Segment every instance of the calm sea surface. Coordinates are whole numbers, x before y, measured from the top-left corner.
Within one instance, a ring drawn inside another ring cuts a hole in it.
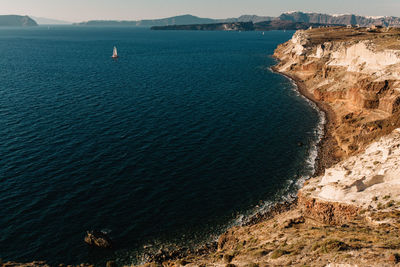
[[[288,40],[294,32],[241,32],[151,31],[146,29],[71,27],[39,27],[26,29],[0,28],[0,259],[20,261],[45,260],[51,263],[75,263],[88,262],[101,264],[110,259],[123,263],[139,262],[145,246],[155,250],[161,246],[196,245],[212,240],[228,227],[239,223],[251,214],[295,191],[298,178],[311,173],[320,120],[318,112],[294,90],[294,85],[283,76],[273,73],[268,69],[276,62],[270,57],[277,45]],[[93,229],[108,231],[117,244],[114,251],[102,251],[88,247],[83,241],[86,230]],[[116,61],[110,58],[114,44],[121,57]]]

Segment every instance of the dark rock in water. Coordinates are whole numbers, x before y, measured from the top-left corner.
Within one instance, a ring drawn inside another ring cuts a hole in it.
[[[98,231],[88,231],[86,236],[84,240],[86,243],[92,246],[94,246],[102,248],[111,248],[112,246],[112,242],[108,235],[102,232]]]
[[[298,142],[298,146],[300,147],[304,146],[304,143],[300,142]]]

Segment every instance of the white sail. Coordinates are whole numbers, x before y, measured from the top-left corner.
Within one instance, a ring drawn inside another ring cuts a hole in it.
[[[118,57],[117,50],[117,49],[114,45],[113,52],[112,58],[113,56],[113,58],[117,58]]]

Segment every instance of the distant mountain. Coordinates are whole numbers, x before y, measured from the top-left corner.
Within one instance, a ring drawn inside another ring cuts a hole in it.
[[[223,23],[227,22],[231,23],[236,22],[254,22],[266,21],[274,19],[273,17],[264,17],[253,15],[245,15],[238,18],[219,19],[201,18],[196,16],[190,15],[181,15],[183,16],[178,16],[161,19],[148,20],[128,21],[106,20],[93,20],[79,23],[75,23],[74,25],[87,26],[127,26],[146,27],[159,26],[180,25],[203,24]]]
[[[251,22],[256,23],[264,21],[270,21],[276,19],[276,17],[266,16],[248,15],[242,15],[241,17],[235,18],[222,19],[216,20],[222,23],[237,22]]]
[[[254,29],[254,24],[251,22],[230,22],[226,23],[217,23],[199,24],[179,25],[159,26],[155,26],[151,27],[151,30],[189,30],[212,31],[253,31]]]
[[[164,26],[171,25],[194,24],[200,24],[215,23],[217,20],[206,18],[202,18],[190,15],[183,15],[161,19],[148,20],[128,21],[106,20],[93,20],[79,23],[75,23],[74,25],[89,26],[132,26],[141,27]]]
[[[284,20],[296,22],[316,23],[331,24],[355,25],[358,24],[363,27],[367,27],[372,25],[391,26],[400,26],[400,18],[396,17],[373,17],[361,16],[350,14],[336,15],[332,15],[316,13],[308,13],[296,11],[294,12],[289,12],[281,14],[279,17],[280,20]]]
[[[37,23],[37,24],[42,25],[69,25],[73,23],[71,22],[59,20],[54,19],[46,18],[31,16]]]
[[[259,31],[282,30],[292,30],[307,29],[310,27],[316,27],[327,26],[327,24],[309,23],[301,22],[284,21],[277,19],[270,21],[264,21],[256,23],[250,22],[230,22],[226,23],[204,24],[178,25],[162,26],[154,26],[150,28],[153,30],[194,30],[217,31]],[[328,26],[333,26],[332,24]]]
[[[330,24],[318,23],[302,22],[298,22],[286,21],[278,19],[274,19],[276,20],[259,22],[254,24],[254,27],[256,31],[260,31],[279,30],[302,30],[307,29],[311,27],[315,28],[329,26],[342,26],[339,24]]]
[[[286,12],[277,17],[250,15],[244,15],[237,18],[218,19],[202,18],[191,15],[184,15],[161,19],[130,21],[104,20],[95,20],[84,22],[74,24],[74,25],[93,26],[122,26],[145,27],[161,26],[182,25],[192,25],[215,24],[226,23],[249,22],[255,23],[278,20],[285,21],[305,23],[313,23],[327,25],[341,25],[358,24],[363,27],[367,27],[373,25],[391,26],[400,27],[400,18],[396,17],[370,17],[354,15],[332,15],[316,13],[308,13],[297,11],[293,12]]]
[[[32,19],[28,16],[10,15],[0,15],[0,26],[6,26],[21,27],[34,26],[38,26],[38,24]]]
[[[188,15],[183,15],[181,16],[177,16],[163,19],[149,20],[144,20],[138,21],[137,26],[144,26],[148,27],[153,26],[172,25],[193,24],[201,24],[212,23],[216,21],[213,19],[205,18],[201,18],[196,16]]]

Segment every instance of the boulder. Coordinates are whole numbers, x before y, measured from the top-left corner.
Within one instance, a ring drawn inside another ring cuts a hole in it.
[[[87,244],[101,248],[111,248],[112,246],[112,242],[110,237],[106,234],[102,232],[98,231],[87,231],[87,234],[84,240]]]

